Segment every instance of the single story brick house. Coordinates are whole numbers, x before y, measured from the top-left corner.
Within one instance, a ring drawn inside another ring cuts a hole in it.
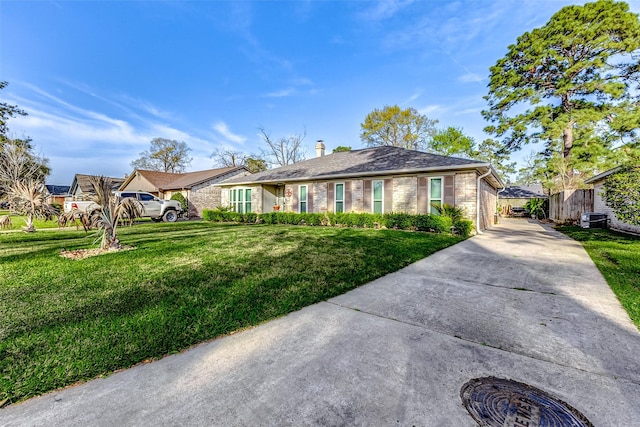
[[[69,196],[74,200],[89,200],[94,193],[93,187],[89,179],[94,175],[76,174],[75,175],[69,190]],[[115,192],[125,180],[124,178],[117,178],[109,177],[112,183],[112,188]]]
[[[604,183],[607,177],[613,174],[619,170],[619,168],[613,168],[589,179],[585,180],[585,184],[590,184],[594,186],[593,207],[593,212],[606,213],[608,216],[610,228],[625,232],[640,234],[640,226],[636,226],[622,221],[617,218],[613,209],[607,206],[602,194],[604,191]]]
[[[246,176],[238,176],[216,184],[222,188],[222,205],[231,207],[237,211],[262,213],[280,210],[286,212],[365,212],[376,213],[403,212],[413,214],[436,212],[432,205],[450,204],[464,208],[467,217],[479,226],[480,231],[492,225],[497,203],[497,191],[504,186],[499,176],[489,163],[438,155],[396,147],[380,147],[325,154],[323,142],[317,142],[316,158]]]
[[[122,191],[146,191],[164,199],[170,199],[175,193],[181,193],[188,202],[188,217],[201,217],[203,209],[211,209],[221,206],[221,188],[212,185],[216,183],[235,176],[249,174],[249,170],[243,166],[238,167],[230,167],[183,173],[172,173],[144,170],[134,170],[118,188]]]

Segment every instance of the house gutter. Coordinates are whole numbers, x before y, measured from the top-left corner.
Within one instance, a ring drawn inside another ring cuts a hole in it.
[[[489,163],[476,163],[472,164],[443,166],[437,166],[425,168],[404,169],[392,170],[380,170],[368,172],[342,173],[336,174],[329,174],[291,178],[279,177],[276,179],[254,180],[249,180],[233,182],[221,182],[213,184],[214,186],[253,185],[261,184],[264,185],[275,184],[281,182],[299,182],[323,180],[381,176],[392,175],[410,175],[420,173],[426,173],[434,171],[464,171],[472,169],[478,169],[488,167],[491,172],[491,167]]]
[[[480,228],[480,190],[481,180],[486,177],[490,175],[492,173],[492,169],[490,167],[489,169],[485,174],[481,175],[477,178],[477,187],[476,194],[477,192],[476,201],[476,224],[477,234],[483,234],[483,233]]]

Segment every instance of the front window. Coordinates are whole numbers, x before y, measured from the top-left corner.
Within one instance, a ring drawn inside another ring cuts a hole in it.
[[[372,186],[373,198],[372,196],[373,202],[373,213],[383,213],[383,191],[384,181],[381,180],[377,181],[373,181]]]
[[[248,213],[252,212],[251,193],[251,189],[247,188],[241,188],[239,189],[233,189],[229,190],[230,207],[234,211],[240,213]]]
[[[299,187],[300,202],[299,200],[299,212],[302,213],[306,213],[307,211],[307,185],[303,185]]]
[[[442,206],[442,178],[430,178],[430,196],[429,200],[430,212],[432,214],[439,215],[439,210]]]
[[[344,212],[344,184],[340,183],[335,185],[335,212],[338,213]]]

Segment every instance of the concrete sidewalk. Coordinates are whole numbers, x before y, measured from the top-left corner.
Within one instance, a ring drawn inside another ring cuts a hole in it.
[[[541,389],[577,408],[596,426],[640,426],[640,335],[581,245],[545,226],[524,220],[505,220],[491,230],[348,293],[246,331],[197,346],[188,351],[0,410],[0,426],[123,426],[180,425],[261,426],[313,425],[406,426],[478,426],[461,404],[460,389],[469,379],[488,376],[512,379]]]

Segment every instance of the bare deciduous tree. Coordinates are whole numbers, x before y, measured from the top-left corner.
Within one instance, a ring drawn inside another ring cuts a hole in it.
[[[211,158],[213,158],[216,164],[222,167],[233,167],[240,166],[244,165],[246,160],[248,156],[242,152],[225,148],[217,149],[212,153]]]
[[[44,180],[49,173],[48,159],[33,154],[30,139],[12,139],[3,137],[0,143],[0,197],[8,194],[15,183],[25,181],[29,181],[44,182]]]
[[[293,134],[287,137],[281,137],[277,139],[273,139],[267,131],[262,127],[258,127],[264,141],[269,149],[263,150],[264,156],[273,164],[277,166],[286,166],[306,159],[304,146],[302,145],[307,133],[305,128],[302,134]]]

